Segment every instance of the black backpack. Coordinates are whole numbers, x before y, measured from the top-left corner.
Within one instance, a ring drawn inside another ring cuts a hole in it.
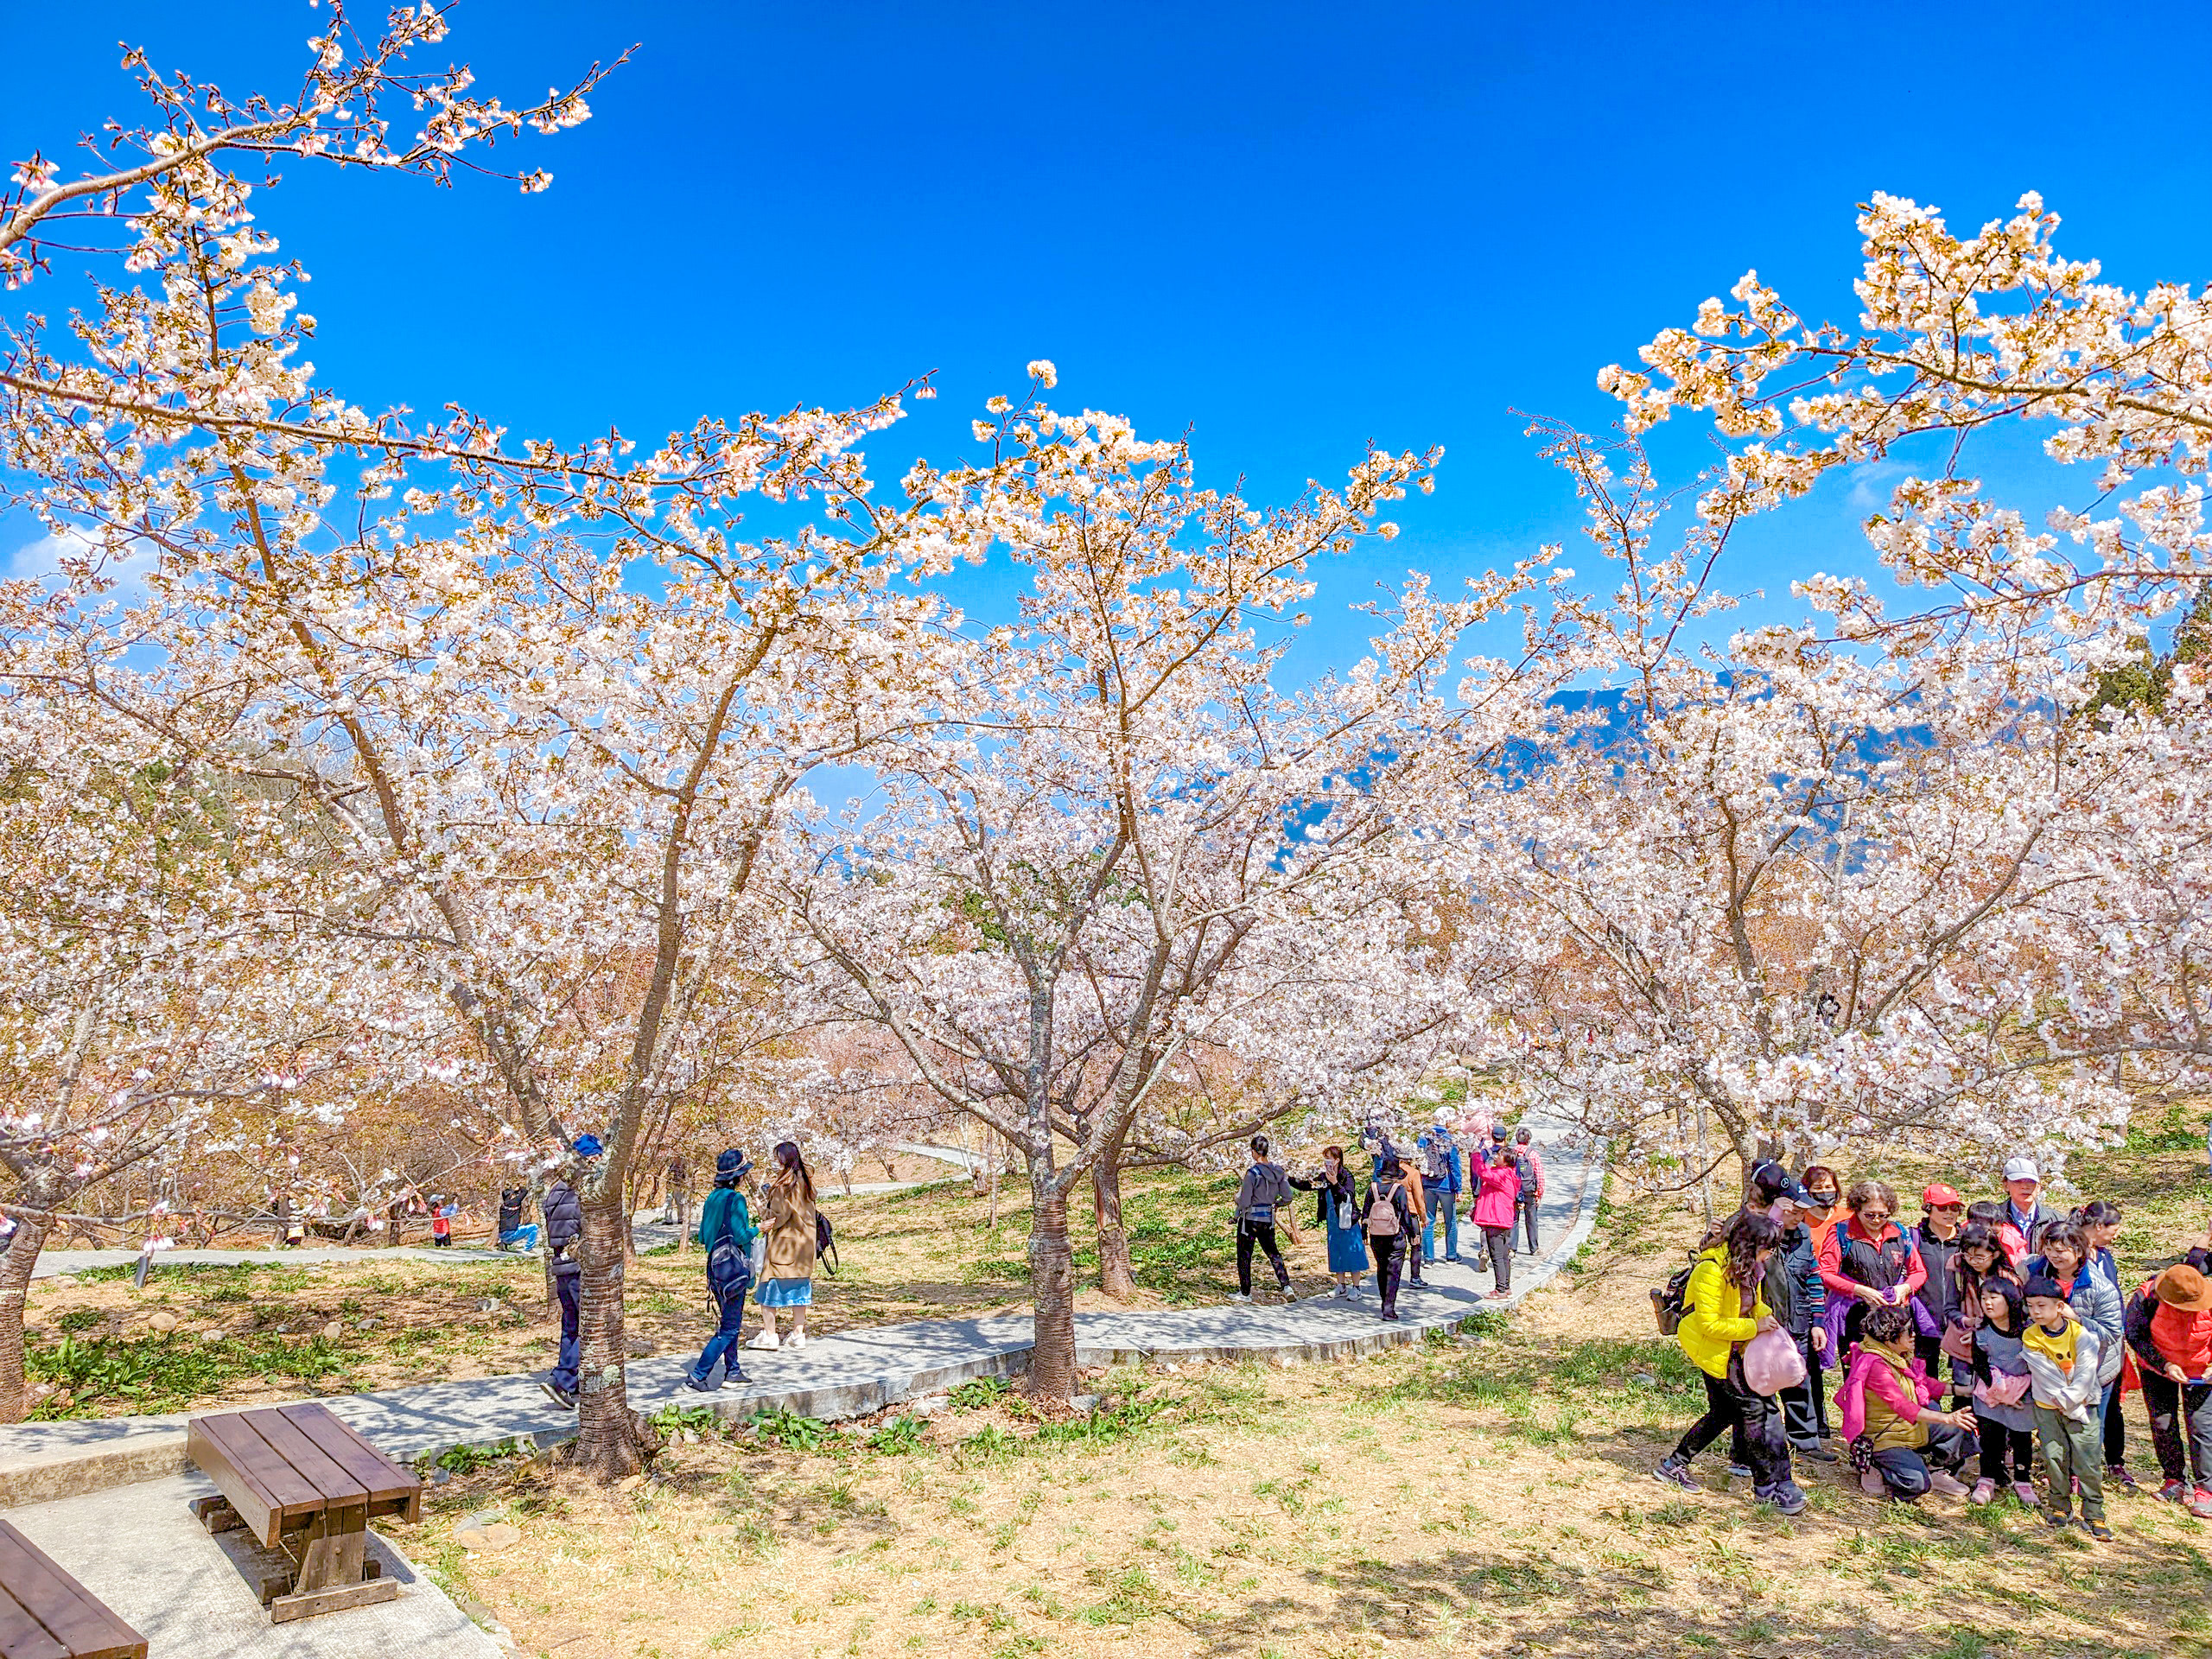
[[[834,1230],[827,1215],[817,1208],[816,1232],[818,1260],[832,1277],[839,1272]]]
[[[1663,1288],[1655,1288],[1649,1293],[1659,1332],[1665,1336],[1675,1336],[1687,1313],[1686,1295],[1688,1284],[1696,1264],[1693,1262],[1673,1275]]]

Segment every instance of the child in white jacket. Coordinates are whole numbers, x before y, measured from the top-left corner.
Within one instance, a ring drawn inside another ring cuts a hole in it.
[[[2096,1540],[2107,1542],[2113,1535],[2105,1522],[2100,1422],[2102,1390],[2098,1376],[2101,1355],[2100,1333],[2075,1317],[2058,1282],[2044,1274],[2031,1275],[2024,1289],[2029,1323],[2022,1337],[2022,1351],[2029,1370],[2039,1452],[2047,1479],[2045,1518],[2055,1529],[2071,1524],[2073,1488],[2080,1484],[2082,1527]]]

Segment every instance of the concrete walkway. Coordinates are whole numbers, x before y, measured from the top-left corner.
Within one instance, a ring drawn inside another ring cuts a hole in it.
[[[1289,1305],[1229,1303],[1208,1307],[1083,1313],[1075,1318],[1078,1365],[1093,1368],[1132,1359],[1257,1357],[1288,1361],[1332,1359],[1414,1341],[1481,1311],[1513,1306],[1571,1260],[1593,1226],[1602,1181],[1602,1147],[1589,1155],[1560,1140],[1541,1143],[1548,1181],[1541,1215],[1541,1257],[1516,1256],[1510,1298],[1491,1299],[1488,1276],[1473,1271],[1481,1235],[1462,1224],[1463,1265],[1439,1262],[1426,1271],[1427,1285],[1402,1290],[1399,1324],[1382,1323],[1371,1287],[1352,1303],[1326,1296]],[[781,1411],[826,1420],[859,1415],[939,1394],[961,1380],[1017,1373],[1033,1342],[1033,1322],[1027,1314],[938,1319],[847,1331],[794,1351],[742,1351],[748,1380],[706,1395],[683,1387],[688,1357],[633,1360],[626,1370],[630,1402],[649,1413],[667,1403],[707,1406],[733,1418]],[[550,1445],[573,1433],[575,1417],[555,1408],[528,1374],[427,1385],[324,1401],[388,1454],[404,1461],[458,1446],[494,1446],[520,1437]],[[0,1507],[180,1472],[183,1467],[183,1414],[58,1421],[0,1427]]]
[[[191,1499],[213,1491],[213,1484],[195,1474],[12,1510],[6,1519],[146,1638],[155,1659],[490,1659],[512,1652],[470,1620],[445,1593],[372,1529],[366,1550],[401,1592],[393,1600],[273,1626],[256,1592],[262,1572],[279,1563],[242,1530],[210,1536],[188,1511]]]

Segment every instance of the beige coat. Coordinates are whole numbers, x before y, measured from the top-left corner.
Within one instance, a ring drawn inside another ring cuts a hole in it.
[[[810,1279],[813,1275],[817,1250],[817,1208],[798,1189],[796,1178],[781,1171],[768,1183],[764,1194],[765,1277],[770,1279]]]

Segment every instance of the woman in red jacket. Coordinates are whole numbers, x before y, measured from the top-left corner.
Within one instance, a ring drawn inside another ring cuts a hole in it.
[[[1494,1300],[1509,1294],[1513,1243],[1521,1187],[1519,1171],[1504,1141],[1508,1131],[1501,1126],[1493,1130],[1494,1145],[1491,1155],[1470,1173],[1480,1183],[1471,1210],[1471,1218],[1482,1230],[1494,1275],[1494,1288],[1488,1295]]]
[[[1848,1219],[1836,1227],[1821,1244],[1818,1255],[1821,1277],[1833,1303],[1840,1300],[1847,1308],[1836,1351],[1846,1354],[1857,1342],[1866,1311],[1875,1306],[1904,1306],[1926,1281],[1926,1267],[1910,1235],[1891,1220],[1897,1205],[1893,1190],[1882,1182],[1863,1179],[1853,1184],[1846,1197]]]

